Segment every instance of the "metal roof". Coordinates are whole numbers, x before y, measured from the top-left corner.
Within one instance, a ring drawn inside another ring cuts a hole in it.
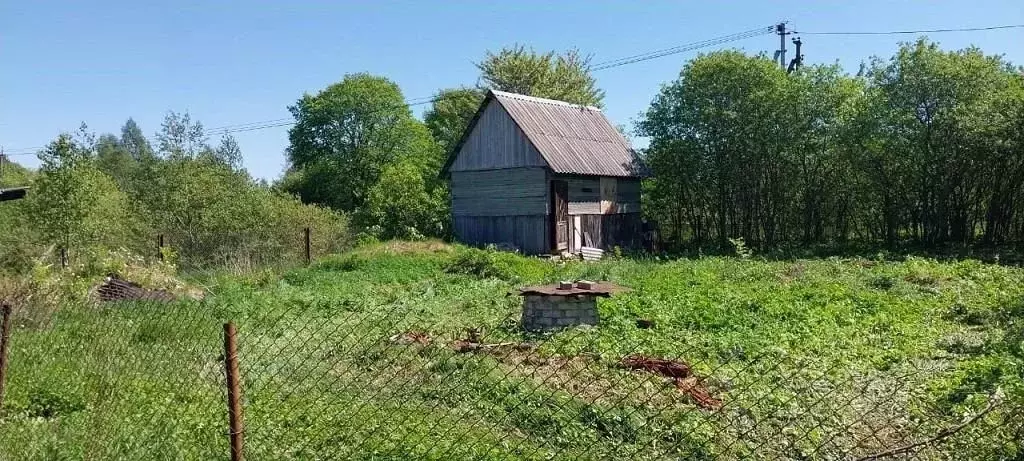
[[[547,162],[555,173],[627,177],[642,176],[645,172],[632,148],[600,110],[594,107],[571,104],[566,102],[492,90],[495,100],[502,105]]]
[[[486,106],[494,100],[504,108],[555,173],[623,177],[638,177],[647,175],[647,169],[643,166],[634,150],[598,108],[559,101],[493,90],[489,90],[479,110],[469,124],[460,142],[456,145],[443,169],[442,174],[447,171]]]

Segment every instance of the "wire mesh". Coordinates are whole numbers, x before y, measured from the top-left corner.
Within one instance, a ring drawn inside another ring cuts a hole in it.
[[[797,348],[807,337],[761,344],[745,330],[706,316],[695,324],[667,315],[648,321],[635,312],[658,312],[659,305],[681,305],[675,294],[648,287],[594,301],[601,323],[540,331],[522,329],[522,298],[514,293],[521,280],[453,272],[449,250],[425,250],[426,257],[405,257],[400,248],[380,255],[335,257],[278,275],[254,272],[213,288],[203,299],[175,297],[123,281],[95,291],[87,302],[69,302],[61,295],[58,309],[19,309],[12,339],[6,403],[0,415],[0,459],[191,459],[226,458],[230,450],[222,326],[228,320],[237,326],[246,459],[948,459],[1011,459],[1024,453],[1021,389],[1002,385],[1022,378],[997,374],[1020,369],[1019,323],[1008,324],[970,354],[933,355],[886,352],[906,345],[893,339],[902,333],[881,321],[865,331],[860,348],[849,348],[837,337],[835,347]],[[574,267],[544,277],[604,275],[612,279],[629,278],[593,265]],[[1023,309],[1011,305],[1002,315],[1016,323]],[[736,301],[743,310],[754,311],[770,307]],[[554,302],[548,307],[557,315],[569,315]],[[964,374],[965,359],[980,369]],[[792,318],[793,326],[815,319]],[[687,290],[701,290],[680,280]]]

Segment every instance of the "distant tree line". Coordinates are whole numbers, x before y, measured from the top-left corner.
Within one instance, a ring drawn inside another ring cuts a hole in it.
[[[641,155],[654,175],[645,181],[643,210],[666,244],[673,247],[723,245],[735,237],[761,249],[783,245],[844,243],[993,244],[1024,241],[1024,73],[999,56],[986,55],[976,48],[948,52],[923,39],[903,45],[891,59],[871,58],[856,75],[844,74],[838,66],[807,66],[788,74],[767,57],[726,50],[702,55],[686,63],[677,79],[666,84],[637,122],[634,134],[650,140]],[[43,166],[35,172],[9,164],[0,183],[32,183],[30,199],[0,205],[0,267],[22,267],[45,246],[89,251],[122,246],[138,253],[152,253],[155,235],[163,235],[183,260],[199,265],[244,261],[250,263],[298,256],[302,226],[314,226],[318,245],[325,249],[345,244],[351,232],[373,239],[443,237],[449,235],[448,187],[438,171],[460,138],[489,88],[601,107],[604,97],[589,69],[589,58],[573,50],[557,55],[514,46],[483,56],[477,85],[438,90],[421,120],[415,117],[398,85],[386,78],[364,73],[352,74],[314,94],[305,94],[288,108],[296,121],[289,131],[288,169],[273,186],[254,179],[241,167],[242,150],[229,135],[212,145],[201,124],[188,115],[170,112],[151,143],[131,118],[118,134],[94,135],[84,128],[76,135],[62,134],[39,154]]]
[[[724,244],[729,238],[743,238],[749,244],[770,247],[786,243],[882,242],[892,245],[908,242],[926,245],[983,243],[994,244],[1024,240],[1024,74],[1001,57],[988,55],[975,48],[944,52],[934,43],[924,39],[903,45],[891,59],[872,58],[857,75],[844,75],[837,66],[809,66],[788,74],[765,56],[749,56],[733,50],[704,54],[685,65],[678,79],[665,85],[637,125],[637,134],[651,139],[645,157],[654,174],[646,186],[645,213],[659,224],[663,235],[671,244]]]
[[[320,252],[343,246],[349,239],[346,217],[323,207],[307,205],[250,177],[241,167],[241,151],[233,138],[225,135],[216,147],[210,145],[202,125],[187,114],[169,113],[151,144],[132,118],[125,123],[119,136],[107,133],[97,137],[84,126],[75,134],[61,134],[40,152],[41,167],[35,173],[15,166],[18,183],[32,186],[26,199],[0,205],[0,270],[26,271],[38,262],[55,264],[62,249],[75,267],[97,267],[110,258],[110,250],[124,250],[129,254],[157,258],[159,236],[165,237],[164,259],[187,267],[230,266],[246,268],[269,263],[302,259],[304,226],[315,229],[315,245]]]

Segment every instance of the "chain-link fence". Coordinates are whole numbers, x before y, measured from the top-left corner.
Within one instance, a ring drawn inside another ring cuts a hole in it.
[[[115,281],[93,291],[88,302],[62,304],[46,322],[34,321],[27,309],[12,308],[5,405],[0,414],[0,459],[228,459],[233,435],[243,440],[246,459],[949,459],[1013,459],[1024,455],[1021,390],[1004,383],[1020,383],[1020,363],[1014,355],[976,355],[967,374],[958,357],[902,352],[901,332],[880,324],[864,332],[876,349],[852,348],[837,336],[834,347],[743,347],[736,329],[708,317],[702,327],[718,336],[699,336],[682,321],[640,318],[622,312],[637,303],[676,302],[648,288],[598,294],[575,286],[563,295],[553,286],[526,293],[537,303],[524,317],[523,283],[453,272],[447,252],[435,258],[339,257],[280,276],[256,273],[207,291],[201,299],[167,300],[164,295]],[[241,413],[235,428],[229,423],[228,358],[237,358]],[[224,323],[232,323],[237,355],[225,351]],[[832,320],[793,317],[792,323]],[[594,300],[595,317],[583,314]]]

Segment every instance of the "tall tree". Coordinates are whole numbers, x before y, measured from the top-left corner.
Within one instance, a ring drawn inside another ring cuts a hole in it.
[[[314,95],[305,95],[289,108],[297,123],[289,131],[290,144],[287,150],[291,171],[285,183],[289,191],[296,193],[306,202],[324,204],[338,210],[355,211],[364,205],[370,188],[375,184],[386,166],[400,159],[412,156],[423,156],[422,164],[441,165],[440,153],[423,124],[413,118],[398,86],[385,78],[362,73],[346,75],[341,82],[332,85]]]
[[[68,134],[62,134],[45,148],[38,156],[42,164],[28,201],[29,217],[46,242],[67,249],[80,248],[92,245],[123,245],[131,233],[132,221],[128,215],[127,197],[118,189],[111,179],[94,166],[94,147],[90,142],[91,136],[82,136],[78,141]]]
[[[751,57],[735,51],[723,51],[702,56],[685,65],[679,79],[663,88],[638,126],[639,134],[652,138],[648,155],[656,177],[657,191],[668,194],[662,201],[675,207],[671,221],[689,226],[689,236],[699,241],[713,234],[721,244],[733,236],[770,245],[785,233],[786,208],[793,198],[791,189],[786,187],[792,165],[790,132],[786,129],[792,117],[787,105],[792,90],[786,74],[765,57]],[[681,238],[685,229],[675,227],[675,237]]]
[[[149,141],[144,135],[142,130],[132,118],[129,118],[122,127],[120,143],[127,152],[137,161],[145,161],[153,156],[153,150]]]
[[[582,55],[576,50],[570,50],[562,54],[553,52],[539,53],[520,45],[504,48],[496,53],[488,52],[483,60],[476,64],[481,73],[480,79],[482,87],[598,107],[602,106],[604,92],[598,88],[596,82],[589,69],[590,58]]]
[[[127,191],[131,189],[136,173],[137,162],[117,137],[111,134],[103,134],[96,141],[96,167],[116,181],[122,190]]]
[[[166,116],[156,137],[159,144],[159,152],[166,158],[176,159],[181,158],[195,158],[209,149],[208,140],[201,122],[192,120],[190,114],[170,111]]]
[[[461,87],[459,88],[443,89],[434,96],[431,108],[424,114],[424,121],[427,127],[444,152],[449,153],[461,138],[470,120],[479,108],[483,98],[483,93],[480,89]]]
[[[213,150],[214,159],[217,161],[236,169],[241,167],[242,163],[242,156],[241,149],[236,140],[231,134],[223,134],[217,148]]]
[[[998,133],[999,128],[1012,124],[1012,115],[1003,109],[1005,100],[1014,100],[1012,69],[999,56],[987,56],[975,48],[944,52],[933,42],[921,38],[917,42],[904,44],[889,61],[874,59],[867,75],[876,91],[878,102],[872,115],[879,123],[879,129],[869,135],[888,146],[888,155],[895,156],[904,189],[897,217],[901,233],[928,244],[950,242],[969,243],[979,225],[998,226],[1001,220],[987,221],[985,200],[1002,194],[998,191],[1024,187],[1018,176],[993,173],[1008,133]],[[1011,162],[996,168],[1013,170],[1015,165]]]

